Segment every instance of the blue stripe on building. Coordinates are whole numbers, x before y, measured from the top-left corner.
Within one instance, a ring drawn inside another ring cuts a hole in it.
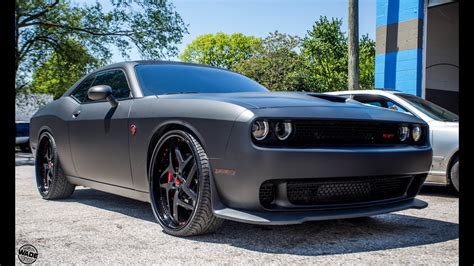
[[[376,39],[377,43],[387,45],[386,41],[395,42],[396,50],[379,53],[376,55],[375,78],[375,88],[385,88],[394,89],[421,96],[422,92],[422,78],[423,52],[421,46],[415,49],[399,50],[400,48],[397,44],[397,38],[384,38],[380,37]],[[424,20],[423,8],[424,0],[377,0],[377,27],[382,27],[386,26],[417,19]],[[418,31],[417,38],[423,38],[422,29],[412,29],[398,28],[401,36],[402,31],[413,30]]]

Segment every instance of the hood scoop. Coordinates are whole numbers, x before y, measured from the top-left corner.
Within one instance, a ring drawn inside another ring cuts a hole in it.
[[[326,100],[333,102],[346,102],[347,98],[339,96],[326,94],[320,93],[307,93],[307,95],[318,98]]]

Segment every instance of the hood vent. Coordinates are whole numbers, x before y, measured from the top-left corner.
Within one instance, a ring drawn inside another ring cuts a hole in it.
[[[339,96],[332,95],[319,93],[307,93],[307,95],[314,97],[315,97],[326,100],[333,102],[346,102],[347,98]]]

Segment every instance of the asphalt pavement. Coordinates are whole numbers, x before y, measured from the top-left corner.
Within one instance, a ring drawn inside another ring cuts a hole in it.
[[[50,201],[42,200],[36,189],[34,173],[34,162],[29,154],[16,153],[16,226],[15,230],[17,251],[23,244],[31,244],[37,249],[38,257],[35,264],[173,264],[188,265],[215,264],[348,264],[458,264],[458,197],[452,190],[441,187],[424,187],[419,198],[428,202],[430,206],[421,210],[411,210],[359,219],[325,221],[286,226],[262,226],[226,221],[217,233],[202,236],[179,238],[165,234],[155,220],[149,204],[78,186],[72,197],[66,200]],[[16,258],[18,266],[20,261]]]

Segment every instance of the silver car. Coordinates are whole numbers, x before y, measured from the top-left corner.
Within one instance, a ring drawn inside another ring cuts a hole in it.
[[[459,130],[458,115],[451,112],[435,104],[416,96],[398,91],[392,90],[356,90],[354,91],[347,91],[329,92],[328,94],[348,97],[359,102],[370,105],[399,111],[413,115],[425,121],[429,125],[430,131],[430,140],[432,144],[433,152],[433,157],[431,169],[426,181],[427,184],[448,185],[452,185],[459,192]]]

